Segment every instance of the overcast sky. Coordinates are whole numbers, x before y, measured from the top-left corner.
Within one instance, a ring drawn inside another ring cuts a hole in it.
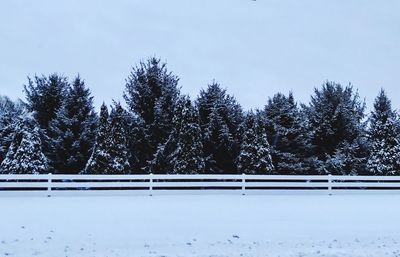
[[[79,73],[93,92],[97,107],[103,100],[110,103],[111,99],[122,100],[125,79],[129,74],[131,67],[150,56],[156,56],[167,62],[169,69],[179,76],[182,91],[194,97],[214,79],[234,95],[246,109],[262,107],[273,94],[279,91],[286,93],[292,91],[298,101],[308,102],[314,87],[319,87],[326,79],[346,84],[350,82],[359,89],[360,95],[366,98],[369,108],[381,87],[386,89],[396,108],[400,108],[399,90],[400,58],[400,1],[360,0],[256,0],[200,0],[196,1],[180,0],[116,0],[112,1],[86,0],[16,0],[0,2],[0,93],[14,98],[23,97],[23,86],[28,75],[58,73],[73,77]]]

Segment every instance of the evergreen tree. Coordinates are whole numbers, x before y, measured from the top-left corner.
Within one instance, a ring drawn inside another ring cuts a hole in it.
[[[19,116],[25,111],[25,107],[23,103],[19,100],[15,102],[11,100],[7,97],[0,96],[0,163],[5,159],[7,152],[12,141],[13,135],[15,131],[16,125],[19,120]]]
[[[31,113],[22,114],[14,133],[12,142],[8,150],[6,157],[1,164],[1,169],[3,173],[14,174],[36,174],[48,172],[48,163],[46,158],[42,151],[42,143],[40,137],[40,130],[36,122]]]
[[[63,77],[56,74],[52,74],[47,77],[42,75],[42,77],[36,76],[32,79],[28,77],[28,84],[24,86],[27,100],[27,107],[28,111],[33,112],[36,120],[44,133],[41,133],[42,148],[45,155],[50,158],[49,163],[50,164],[49,171],[54,172],[53,162],[56,161],[51,157],[55,157],[52,148],[52,142],[53,136],[49,130],[50,122],[55,119],[58,112],[62,106],[63,102],[66,97],[69,84],[66,77]]]
[[[181,97],[177,103],[175,111],[175,115],[173,121],[174,127],[167,141],[159,147],[151,164],[151,168],[152,172],[157,173],[167,172],[177,174],[196,174],[203,173],[205,166],[203,154],[203,147],[201,141],[201,132],[199,122],[198,112],[194,107],[188,97]]]
[[[243,113],[241,107],[232,96],[226,94],[226,91],[222,89],[218,83],[214,83],[208,86],[207,90],[202,90],[197,100],[197,106],[199,111],[200,123],[202,133],[204,153],[206,157],[206,172],[217,173],[233,173],[237,172],[237,166],[236,162],[240,149],[241,136],[240,129],[240,125],[243,120]]]
[[[129,112],[126,115],[127,146],[129,154],[129,163],[132,170],[138,173],[144,173],[148,172],[148,164],[147,155],[145,150],[151,149],[151,145],[149,145],[149,140],[148,140],[144,123],[142,119]]]
[[[35,113],[35,117],[41,128],[47,132],[49,125],[50,121],[56,117],[58,111],[61,107],[66,95],[69,85],[66,77],[63,77],[56,74],[53,74],[48,77],[42,76],[35,76],[33,80],[28,77],[28,85],[24,86],[28,103],[27,104],[29,110]]]
[[[392,175],[400,173],[400,145],[399,140],[397,137],[397,129],[396,125],[397,121],[397,115],[392,109],[390,101],[382,89],[374,104],[374,110],[371,114],[369,132],[369,138],[371,146],[371,150],[367,165],[369,171],[375,175]]]
[[[96,142],[91,156],[83,173],[90,174],[125,174],[129,173],[130,169],[126,138],[126,125],[124,121],[125,112],[120,104],[118,102],[113,108],[110,117],[107,108],[104,103],[101,108],[99,126],[97,132]]]
[[[3,117],[8,119],[13,118],[17,119],[19,115],[21,115],[25,110],[25,105],[22,101],[18,99],[17,101],[12,101],[9,97],[0,95],[0,128],[4,127],[4,122],[6,122],[9,120],[3,121]]]
[[[127,80],[124,97],[132,114],[136,117],[131,128],[134,133],[133,135],[138,137],[129,139],[130,144],[133,148],[129,151],[135,151],[135,158],[138,158],[137,163],[142,170],[146,169],[147,164],[151,161],[159,146],[165,143],[173,128],[172,122],[176,101],[179,95],[178,81],[178,77],[167,70],[165,63],[161,63],[160,59],[155,58],[151,58],[146,62],[141,62],[139,66],[134,68]],[[140,148],[134,147],[141,144]]]
[[[130,172],[130,168],[126,137],[127,137],[126,129],[127,125],[125,121],[126,114],[120,103],[116,103],[111,112],[110,119],[111,131],[110,138],[110,154],[113,160],[111,167],[112,169],[112,173],[119,174],[126,174]]]
[[[361,101],[358,94],[353,92],[352,86],[343,87],[339,84],[331,82],[326,82],[321,89],[315,89],[315,94],[313,95],[309,106],[303,106],[308,118],[308,128],[311,132],[311,141],[313,150],[313,154],[324,166],[320,168],[320,172],[329,173],[333,173],[328,169],[330,160],[335,154],[342,151],[341,147],[350,145],[357,146],[356,141],[363,142],[360,138],[364,136],[364,129],[365,125],[363,121],[365,107],[365,103]],[[361,155],[363,149],[354,149],[357,153],[357,155]],[[344,174],[348,174],[352,171],[346,170],[341,170],[340,173]]]
[[[270,152],[270,146],[267,139],[267,134],[264,127],[261,123],[261,120],[257,119],[252,111],[247,114],[242,126],[244,131],[242,143],[240,153],[238,157],[238,167],[239,171],[244,173],[251,174],[267,174],[272,172],[274,168]]]
[[[96,139],[91,156],[86,165],[85,170],[81,173],[90,174],[106,174],[112,172],[111,164],[113,161],[110,152],[110,147],[111,127],[109,119],[109,114],[107,106],[103,103],[101,107],[98,127],[96,131]]]
[[[52,155],[53,165],[57,173],[69,174],[77,174],[84,168],[90,156],[94,142],[97,118],[93,106],[93,97],[90,96],[90,90],[86,88],[83,80],[78,76],[74,81],[69,89],[62,106],[58,111],[55,117],[50,123],[50,128],[52,139]]]
[[[278,92],[271,100],[270,98],[264,110],[265,124],[268,136],[271,142],[271,154],[276,173],[281,174],[303,174],[309,172],[309,168],[307,162],[307,153],[309,150],[309,139],[304,120],[294,100],[293,94],[291,92],[288,97]]]
[[[369,175],[366,172],[366,159],[368,155],[368,144],[366,140],[365,136],[361,136],[356,140],[350,144],[346,142],[340,145],[333,155],[329,156],[325,163],[325,168],[330,174],[341,175]]]

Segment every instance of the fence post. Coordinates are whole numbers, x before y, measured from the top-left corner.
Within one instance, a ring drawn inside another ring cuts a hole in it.
[[[52,182],[52,173],[48,173],[47,189],[47,197],[51,197],[51,190],[52,184],[51,186]]]
[[[153,194],[153,180],[152,175],[154,174],[150,173],[149,176],[149,185],[150,183],[149,188],[149,196],[152,196]]]
[[[332,175],[330,174],[328,174],[328,194],[331,195],[332,195]]]
[[[241,179],[242,188],[241,186],[242,195],[245,195],[245,189],[246,175],[245,173],[242,173],[242,181]]]

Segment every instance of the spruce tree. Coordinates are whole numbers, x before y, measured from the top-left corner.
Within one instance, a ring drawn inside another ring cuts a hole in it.
[[[197,100],[197,105],[199,112],[203,141],[203,150],[206,157],[206,172],[215,173],[237,173],[237,165],[236,161],[240,150],[240,144],[241,138],[240,129],[240,125],[243,120],[243,113],[240,106],[233,97],[229,95],[222,89],[218,83],[212,83],[206,90],[202,90]]]
[[[367,171],[366,163],[368,155],[368,147],[369,145],[365,136],[361,136],[350,144],[346,142],[342,143],[338,148],[333,155],[329,156],[324,165],[326,170],[331,174],[340,175],[369,175]]]
[[[19,116],[25,111],[25,107],[22,101],[18,100],[15,102],[11,100],[7,97],[0,96],[0,163],[5,159],[7,152],[12,141],[13,136],[17,123],[19,120]]]
[[[28,77],[28,84],[24,86],[26,94],[28,110],[34,112],[35,117],[41,128],[47,132],[50,123],[56,116],[59,109],[60,109],[65,98],[69,87],[69,84],[66,77],[59,76],[58,74],[52,74],[48,77],[44,76],[36,76],[32,79]]]
[[[294,100],[293,94],[289,92],[289,97],[279,93],[270,98],[264,109],[265,124],[268,136],[271,143],[271,154],[276,173],[281,174],[304,174],[309,172],[309,168],[307,164],[307,153],[309,150],[309,139],[304,120]]]
[[[360,138],[364,136],[365,127],[365,123],[363,122],[365,106],[364,102],[360,100],[358,93],[353,92],[353,88],[351,85],[344,87],[339,84],[332,82],[326,82],[321,89],[315,89],[315,92],[311,99],[309,106],[303,106],[308,118],[308,128],[311,133],[312,154],[316,157],[317,162],[323,164],[319,169],[319,173],[333,173],[329,168],[331,160],[338,153],[345,149],[340,148],[350,145],[357,146],[356,142],[362,142],[364,141]],[[361,145],[359,149],[352,149],[357,152],[357,155],[361,156],[363,152]],[[340,170],[338,174],[350,174],[351,170]],[[340,158],[339,160],[346,161]]]
[[[129,154],[129,163],[132,171],[145,174],[149,171],[148,164],[149,166],[149,161],[146,159],[148,158],[145,150],[152,147],[148,145],[149,141],[147,137],[147,131],[144,124],[143,120],[132,113],[127,111],[126,116],[127,146]]]
[[[38,125],[33,117],[32,113],[26,113],[21,116],[14,132],[12,142],[8,150],[6,157],[2,162],[0,167],[3,173],[14,174],[31,174],[48,173],[48,161],[42,151],[42,144],[40,134],[40,130]]]
[[[369,171],[375,175],[392,175],[400,173],[400,143],[398,138],[396,125],[397,121],[397,115],[392,109],[390,101],[382,89],[375,101],[374,106],[374,110],[371,114],[369,132],[369,138],[371,146],[371,150],[367,165]]]
[[[167,141],[159,147],[151,164],[151,169],[153,173],[160,173],[164,172],[176,174],[196,174],[203,173],[205,168],[201,133],[199,122],[198,112],[197,111],[188,97],[181,97],[177,103],[173,120],[174,127]]]
[[[88,174],[106,174],[111,172],[111,165],[113,161],[111,156],[110,149],[111,125],[110,126],[109,114],[107,106],[103,103],[101,107],[99,120],[98,127],[96,131],[96,137],[95,144],[91,156],[86,165],[85,170],[81,173]]]
[[[11,100],[9,97],[0,95],[0,128],[4,126],[4,122],[8,123],[7,122],[11,119],[17,119],[19,115],[21,115],[25,110],[25,104],[19,99],[15,101]],[[6,120],[2,119],[4,118],[8,119]]]
[[[126,138],[126,125],[124,121],[125,112],[120,104],[116,103],[109,116],[108,109],[104,103],[101,108],[99,124],[96,141],[92,154],[83,173],[88,174],[126,174],[130,172],[129,158],[128,154]]]
[[[167,70],[165,63],[161,63],[160,59],[155,58],[151,58],[146,62],[141,62],[139,66],[135,67],[126,81],[124,97],[130,111],[135,118],[131,125],[134,125],[129,129],[134,132],[128,140],[131,147],[129,150],[135,153],[136,163],[141,170],[146,170],[149,162],[153,159],[158,147],[165,143],[173,128],[172,120],[174,115],[175,104],[179,94],[178,82],[179,80],[177,76]]]
[[[272,162],[272,158],[270,152],[270,146],[267,139],[267,134],[264,127],[261,122],[251,110],[246,116],[244,121],[242,125],[243,136],[243,140],[241,146],[240,153],[238,157],[238,171],[249,174],[267,174],[271,173],[274,169]]]
[[[58,111],[55,117],[50,123],[49,129],[52,136],[52,152],[53,166],[57,173],[70,174],[76,174],[83,170],[90,156],[94,142],[97,119],[93,106],[93,97],[90,96],[90,90],[86,88],[83,80],[78,76],[74,81],[68,91],[62,106]]]
[[[110,119],[111,130],[110,133],[110,154],[113,161],[111,165],[111,173],[120,174],[126,174],[130,172],[130,168],[126,137],[127,137],[126,129],[127,125],[125,121],[126,114],[120,103],[116,103],[111,112]]]
[[[28,84],[24,86],[27,102],[27,109],[35,114],[34,116],[43,132],[41,136],[42,145],[44,154],[49,158],[49,171],[54,172],[54,168],[52,164],[56,161],[54,158],[54,154],[52,150],[52,142],[53,136],[49,128],[51,121],[56,118],[58,112],[62,106],[63,102],[66,97],[69,86],[67,78],[54,73],[47,77],[42,75],[42,77],[36,76],[32,79],[28,77]]]

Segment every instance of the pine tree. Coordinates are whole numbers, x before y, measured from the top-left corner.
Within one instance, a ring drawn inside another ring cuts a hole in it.
[[[309,150],[309,139],[304,122],[304,120],[294,100],[293,94],[290,92],[288,97],[280,93],[278,93],[271,98],[265,107],[263,115],[265,118],[265,124],[268,136],[271,141],[271,154],[275,170],[279,174],[302,174],[310,172],[307,163],[307,153]]]
[[[43,76],[35,76],[33,80],[28,77],[28,85],[24,86],[28,103],[27,102],[28,110],[34,112],[35,117],[41,128],[47,132],[49,125],[50,121],[56,117],[58,111],[61,107],[66,95],[69,84],[66,77],[63,77],[56,74],[53,74],[47,77]]]
[[[0,128],[4,126],[4,122],[3,118],[12,119],[10,118],[15,118],[22,114],[25,110],[25,104],[19,99],[16,101],[12,101],[9,97],[0,95]],[[7,119],[6,122],[8,121]]]
[[[400,143],[397,137],[397,129],[396,125],[397,121],[397,115],[392,109],[390,101],[382,89],[374,104],[374,110],[371,114],[369,132],[369,138],[371,146],[371,150],[367,165],[369,171],[375,175],[392,175],[400,173]]]
[[[36,174],[48,172],[48,161],[42,151],[42,143],[40,137],[40,130],[37,123],[33,117],[32,113],[26,113],[21,116],[14,133],[12,142],[8,150],[6,157],[1,164],[1,169],[3,173],[14,174]]]
[[[339,175],[368,175],[367,171],[366,163],[366,159],[368,155],[368,145],[365,136],[362,136],[350,144],[346,142],[340,145],[333,155],[328,158],[325,163],[325,168],[330,174]]]
[[[50,123],[49,127],[52,137],[52,155],[53,165],[57,173],[69,174],[76,174],[83,170],[90,156],[94,142],[97,119],[93,106],[93,99],[90,95],[90,90],[86,88],[83,80],[78,76],[74,81],[69,89],[62,106],[58,111],[55,117]]]
[[[83,173],[90,174],[126,174],[130,172],[129,158],[128,154],[126,138],[126,125],[124,121],[125,112],[120,104],[116,103],[109,116],[108,110],[105,104],[102,105],[100,114],[100,118],[96,141],[92,154]]]
[[[41,133],[41,137],[43,152],[49,159],[49,165],[50,163],[49,171],[54,172],[53,162],[56,160],[51,157],[55,156],[52,150],[52,142],[53,136],[49,128],[51,121],[56,118],[58,112],[62,106],[63,102],[66,97],[69,84],[67,78],[54,73],[47,77],[42,75],[41,77],[37,76],[32,79],[28,77],[28,84],[24,86],[27,102],[27,107],[28,111],[33,112],[36,120],[44,133]]]
[[[143,120],[139,117],[136,116],[130,112],[126,114],[126,120],[127,128],[126,126],[127,136],[127,146],[129,154],[129,163],[132,170],[138,173],[145,173],[149,171],[148,164],[147,156],[145,150],[151,148],[149,144],[149,140],[147,140],[147,136],[145,126]]]
[[[109,114],[107,106],[103,102],[101,108],[98,127],[96,133],[96,139],[91,156],[86,165],[85,170],[81,173],[88,174],[106,174],[112,171],[111,165],[113,161],[110,152],[110,147],[111,127],[109,118]]]
[[[176,174],[196,174],[203,173],[205,166],[203,154],[203,147],[201,141],[201,132],[199,122],[198,113],[188,97],[181,97],[177,103],[175,111],[175,115],[173,120],[174,128],[165,144],[159,146],[158,150],[151,164],[151,170],[155,173],[160,173],[164,172]]]
[[[125,122],[125,111],[122,107],[120,103],[116,103],[111,112],[110,118],[111,122],[110,121],[111,128],[110,141],[110,154],[113,160],[111,167],[112,168],[111,172],[117,174],[126,174],[130,172],[130,168],[126,137],[127,137],[126,129],[127,125]]]
[[[226,91],[222,89],[218,83],[214,83],[208,86],[207,90],[202,90],[197,100],[197,105],[199,112],[203,140],[203,151],[206,157],[206,172],[215,173],[233,173],[237,172],[237,165],[236,161],[240,150],[240,144],[241,138],[240,129],[240,125],[243,120],[243,113],[241,107],[232,96],[226,94]]]
[[[146,62],[141,62],[139,66],[134,68],[127,80],[124,97],[131,113],[136,117],[132,124],[134,126],[129,129],[133,131],[134,138],[130,137],[129,142],[131,152],[135,152],[136,164],[143,170],[147,169],[147,164],[151,161],[159,146],[165,143],[173,128],[172,122],[176,101],[179,95],[178,81],[178,77],[167,70],[165,63],[161,63],[160,59],[155,58],[151,58]],[[140,147],[135,147],[140,144]]]
[[[356,141],[361,142],[364,141],[360,138],[364,136],[365,124],[363,121],[365,107],[365,103],[360,100],[358,93],[354,93],[351,85],[343,87],[339,84],[331,82],[326,82],[321,89],[315,89],[315,93],[312,97],[309,106],[303,106],[308,118],[308,128],[311,132],[312,153],[323,166],[319,170],[324,173],[332,173],[329,168],[330,159],[335,158],[336,154],[342,151],[341,147],[350,145],[357,146]],[[362,148],[354,149],[360,157],[363,152]],[[339,174],[350,174],[351,170],[341,170]]]
[[[0,96],[0,164],[5,158],[8,150],[13,138],[13,135],[15,131],[16,125],[19,120],[19,116],[25,111],[25,107],[23,103],[19,100],[15,102],[11,100],[7,97]]]
[[[237,171],[236,162],[233,158],[238,155],[234,148],[234,142],[233,135],[231,134],[227,125],[218,112],[218,109],[214,107],[210,113],[208,122],[207,126],[202,129],[203,135],[203,142],[204,152],[206,156],[206,172],[215,173],[234,173]]]
[[[244,173],[251,174],[267,174],[272,172],[274,168],[272,163],[272,159],[270,153],[270,147],[267,138],[267,134],[264,128],[260,122],[251,110],[246,116],[244,121],[242,125],[243,127],[243,139],[239,156],[238,157],[238,167],[239,171]]]

